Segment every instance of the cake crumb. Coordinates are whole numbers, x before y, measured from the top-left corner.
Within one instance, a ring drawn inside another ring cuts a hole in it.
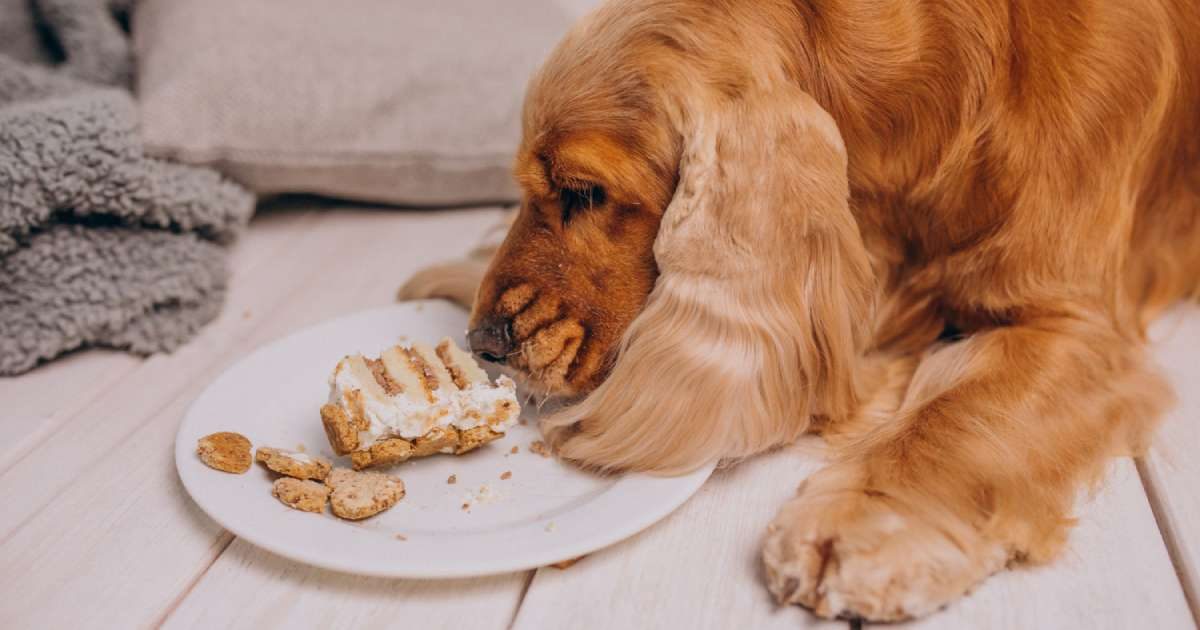
[[[587,556],[581,556],[579,557],[573,558],[562,561],[549,565],[549,566],[560,570],[564,570],[569,568]]]
[[[402,541],[407,541],[408,539],[405,535],[398,533],[393,537],[397,540]]]
[[[511,478],[512,476],[512,472],[510,471],[506,471],[500,475],[500,479],[503,480],[507,480]]]
[[[467,490],[462,496],[462,500],[472,505],[490,503],[504,498],[503,494],[493,489],[492,487],[485,483],[480,486],[477,491]]]
[[[519,418],[518,421],[519,425],[524,426],[528,425],[527,424],[527,420],[523,418]]]
[[[510,454],[517,454],[519,451],[519,446],[514,445],[510,450]]]
[[[470,504],[465,502],[461,505],[461,509],[464,511],[469,511],[470,505]]]
[[[545,442],[538,440],[531,443],[529,447],[530,451],[543,457],[550,457],[550,452]]]
[[[456,483],[457,482],[457,478],[456,474],[451,474],[448,478],[446,483],[452,485]]]
[[[298,443],[300,444],[297,444],[295,450],[298,452],[302,453],[306,453],[307,451],[306,445],[302,443]]]

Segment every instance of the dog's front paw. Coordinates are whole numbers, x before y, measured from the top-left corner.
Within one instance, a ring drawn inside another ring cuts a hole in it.
[[[952,533],[892,506],[887,498],[858,491],[815,500],[800,496],[785,505],[769,528],[763,551],[768,587],[781,604],[797,603],[812,609],[818,616],[860,618],[878,621],[892,621],[918,617],[934,611],[961,596],[987,576],[1003,567],[1007,556],[1000,545],[987,543],[976,533],[963,523],[951,528]]]

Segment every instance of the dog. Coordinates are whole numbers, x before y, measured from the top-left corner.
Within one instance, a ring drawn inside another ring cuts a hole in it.
[[[405,297],[449,296],[474,303],[468,339],[474,352],[522,374],[531,390],[574,400],[542,425],[560,455],[592,468],[675,473],[715,460],[737,460],[818,432],[829,444],[831,464],[805,481],[769,526],[762,549],[767,586],[780,602],[802,604],[821,616],[897,620],[934,612],[1008,564],[1050,562],[1068,537],[1074,500],[1115,455],[1141,453],[1172,394],[1145,354],[1145,325],[1168,305],[1200,293],[1200,3],[1188,0],[613,0],[573,27],[529,84],[515,173],[524,198],[505,239],[489,258],[421,272],[402,291]]]

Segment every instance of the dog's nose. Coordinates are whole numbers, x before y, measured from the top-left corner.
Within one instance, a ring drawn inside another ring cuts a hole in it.
[[[514,349],[514,343],[511,332],[511,323],[506,320],[489,319],[468,332],[467,340],[471,351],[487,361],[503,364]]]

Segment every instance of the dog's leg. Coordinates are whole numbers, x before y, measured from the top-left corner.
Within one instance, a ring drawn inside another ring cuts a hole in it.
[[[398,301],[438,298],[448,299],[468,309],[472,307],[479,286],[497,250],[513,219],[515,212],[511,212],[485,236],[484,242],[462,259],[432,266],[419,270],[402,285],[397,294]]]
[[[468,309],[472,307],[476,292],[486,272],[491,257],[489,252],[482,252],[477,255],[474,253],[466,258],[448,263],[436,265],[419,270],[399,289],[397,297],[398,301],[437,298],[448,299]]]
[[[1162,380],[1144,364],[1139,342],[1119,335],[1103,316],[1044,316],[979,333],[963,341],[935,346],[921,361],[895,414],[836,450],[835,462],[806,481],[770,526],[763,552],[769,588],[781,602],[803,604],[825,617],[846,616],[896,620],[926,614],[962,595],[984,578],[1013,561],[1047,562],[1061,547],[1072,524],[1071,511],[1079,489],[1100,476],[1110,455],[1140,448],[1171,395]]]

